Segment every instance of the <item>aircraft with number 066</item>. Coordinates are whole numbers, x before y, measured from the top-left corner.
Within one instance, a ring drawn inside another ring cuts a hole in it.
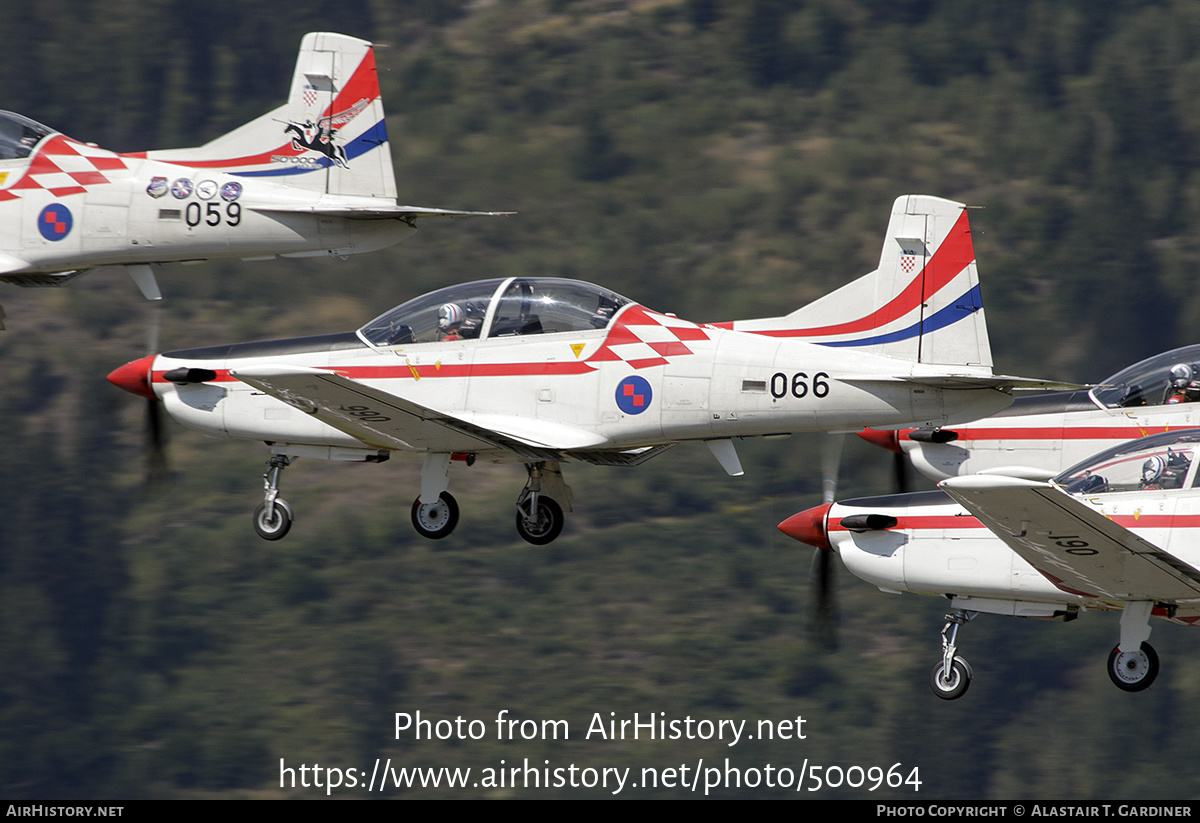
[[[799,513],[779,524],[779,529],[795,539],[838,556],[852,573],[887,593],[912,593],[945,596],[951,605],[942,634],[942,655],[930,674],[933,693],[947,701],[964,695],[974,672],[958,652],[958,628],[981,613],[1072,620],[1086,610],[1121,611],[1120,640],[1107,659],[1112,683],[1129,692],[1149,688],[1160,668],[1157,654],[1149,642],[1151,616],[1186,625],[1200,623],[1200,476],[1200,428],[1156,434],[1117,445],[1074,466],[1047,482],[1009,476],[977,474],[943,480],[938,491],[864,498],[824,504]]]
[[[408,301],[352,332],[307,338],[197,348],[141,358],[112,372],[110,382],[161,404],[180,423],[213,435],[266,442],[273,453],[254,527],[267,540],[282,537],[291,526],[293,511],[278,495],[279,472],[297,456],[378,463],[397,451],[424,453],[420,493],[412,508],[412,523],[427,538],[445,538],[458,522],[458,504],[446,490],[451,461],[504,460],[526,464],[529,480],[518,500],[517,529],[529,543],[547,543],[558,535],[572,500],[560,466],[570,459],[605,465],[638,465],[684,440],[705,441],[728,475],[742,474],[735,438],[904,424],[941,425],[993,413],[1011,403],[1010,388],[1027,380],[994,375],[965,206],[925,195],[896,199],[877,270],[784,317],[701,325],[649,309],[597,285],[570,280],[511,277],[448,287]]]
[[[975,473],[1001,474],[1045,481],[1094,453],[1126,441],[1161,432],[1200,425],[1200,345],[1191,345],[1156,355],[1125,368],[1091,388],[1018,397],[1010,407],[993,416],[948,428],[926,428],[883,431],[870,429],[858,433],[861,438],[906,457],[921,474],[935,481]]]
[[[225,135],[196,148],[118,154],[65,136],[21,115],[0,111],[0,281],[28,287],[59,286],[98,267],[125,266],[147,300],[161,298],[152,264],[222,258],[269,259],[276,257],[342,256],[389,247],[405,237],[420,217],[490,214],[399,205],[372,44],[340,34],[311,33],[303,37],[287,103]]]

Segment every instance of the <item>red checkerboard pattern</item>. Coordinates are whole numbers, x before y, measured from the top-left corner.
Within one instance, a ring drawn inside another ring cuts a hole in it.
[[[30,165],[23,177],[11,186],[0,191],[0,201],[19,198],[24,190],[46,190],[56,197],[86,192],[87,187],[111,182],[107,172],[127,170],[128,166],[122,157],[112,152],[72,140],[62,135],[54,135],[38,146],[31,159]]]
[[[668,357],[693,354],[688,342],[711,339],[703,328],[684,320],[650,311],[641,306],[633,305],[620,314],[600,348],[589,358],[587,362],[614,361],[624,361],[636,370],[666,364]]]

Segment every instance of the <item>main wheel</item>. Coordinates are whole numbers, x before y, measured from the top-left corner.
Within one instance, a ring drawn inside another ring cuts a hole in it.
[[[268,518],[266,502],[260,504],[254,512],[253,521],[255,531],[263,539],[273,541],[281,539],[288,533],[294,519],[294,515],[288,503],[282,499],[275,499],[273,515]]]
[[[551,498],[539,495],[535,520],[527,518],[525,512],[519,508],[516,517],[516,528],[523,539],[534,545],[545,545],[557,538],[561,532],[564,524],[564,517],[561,507]]]
[[[448,492],[442,491],[438,501],[432,504],[422,504],[419,497],[413,503],[411,516],[413,525],[416,531],[423,536],[430,539],[441,539],[448,536],[456,527],[459,517],[459,509],[455,498]]]
[[[930,685],[935,695],[944,700],[953,700],[962,697],[969,688],[972,677],[972,672],[970,666],[964,659],[957,657],[952,662],[951,671],[947,677],[944,670],[944,661],[939,661],[933,668],[930,675]]]
[[[1131,692],[1141,691],[1149,687],[1155,680],[1159,671],[1159,660],[1156,652],[1148,642],[1143,642],[1137,652],[1121,653],[1119,645],[1109,654],[1108,671],[1111,680],[1120,689]]]

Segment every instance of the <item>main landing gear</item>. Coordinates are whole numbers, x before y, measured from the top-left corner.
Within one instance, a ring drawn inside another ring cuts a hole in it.
[[[946,615],[947,622],[942,630],[943,657],[933,668],[930,675],[930,685],[935,695],[944,700],[953,700],[962,697],[969,688],[973,675],[971,667],[964,658],[957,656],[956,640],[959,627],[973,619],[979,613],[956,609]]]
[[[1149,620],[1154,604],[1149,601],[1132,601],[1125,604],[1121,618],[1121,640],[1109,655],[1107,669],[1110,678],[1117,687],[1128,692],[1142,691],[1153,683],[1159,673],[1159,659],[1154,649],[1147,641],[1151,631]]]
[[[564,519],[563,507],[570,511],[571,490],[563,480],[560,464],[550,461],[538,461],[526,465],[529,478],[517,501],[516,528],[523,539],[534,545],[545,545],[557,538],[563,529]],[[450,535],[459,520],[459,509],[455,499],[447,490],[449,465],[453,456],[449,454],[427,454],[422,469],[422,492],[412,505],[412,523],[418,533],[429,539],[441,539]],[[469,464],[474,462],[472,454],[458,457]]]

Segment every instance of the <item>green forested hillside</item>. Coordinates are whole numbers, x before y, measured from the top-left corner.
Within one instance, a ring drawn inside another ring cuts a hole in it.
[[[412,534],[407,511],[419,485],[416,462],[341,467],[300,460],[283,481],[299,518],[287,540],[268,545],[250,531],[266,449],[172,430],[170,483],[144,483],[140,405],[103,380],[109,370],[143,353],[153,313],[121,273],[102,272],[52,292],[2,288],[8,330],[0,333],[0,476],[0,794],[7,797],[294,796],[321,792],[279,789],[279,762],[370,769],[377,756],[405,766],[493,767],[520,762],[666,769],[682,764],[891,766],[920,767],[921,792],[840,788],[800,797],[1194,798],[1200,633],[1156,625],[1164,674],[1148,693],[1126,695],[1110,686],[1102,663],[1118,632],[1115,616],[1090,614],[1068,625],[983,617],[962,632],[977,677],[969,695],[950,705],[931,696],[925,678],[940,650],[941,602],[882,594],[842,574],[839,650],[826,653],[809,640],[808,551],[774,531],[777,521],[819,500],[819,436],[745,446],[746,478],[727,479],[704,448],[684,446],[635,470],[568,466],[577,509],[562,540],[541,550],[517,541],[511,525],[520,469],[479,465],[451,473],[464,521],[451,539],[433,544]],[[53,0],[6,9],[0,105],[116,151],[201,144],[281,102],[303,32],[336,30],[374,40],[402,200],[417,205],[518,211],[512,218],[423,223],[414,237],[392,250],[349,259],[165,267],[160,349],[349,329],[418,292],[462,280],[513,274],[568,276],[599,282],[655,308],[702,321],[769,315],[804,303],[874,267],[892,199],[916,191],[969,202],[997,370],[1058,379],[1095,380],[1143,356],[1197,340],[1189,320],[1200,308],[1193,272],[1200,253],[1200,7],[1188,2],[1052,0],[581,0],[216,2]],[[668,718],[807,719],[805,741],[584,741],[595,712],[605,718],[664,712]],[[394,712],[487,721],[487,740],[456,742],[394,740]],[[847,444],[840,492],[855,496],[888,488],[888,457],[864,444]],[[568,719],[571,741],[496,741],[494,716],[506,708],[514,719]],[[384,796],[480,796],[484,789],[389,790]],[[767,796],[773,790],[742,787],[719,796]],[[637,789],[624,797],[688,792]],[[504,788],[487,795],[540,796]]]

